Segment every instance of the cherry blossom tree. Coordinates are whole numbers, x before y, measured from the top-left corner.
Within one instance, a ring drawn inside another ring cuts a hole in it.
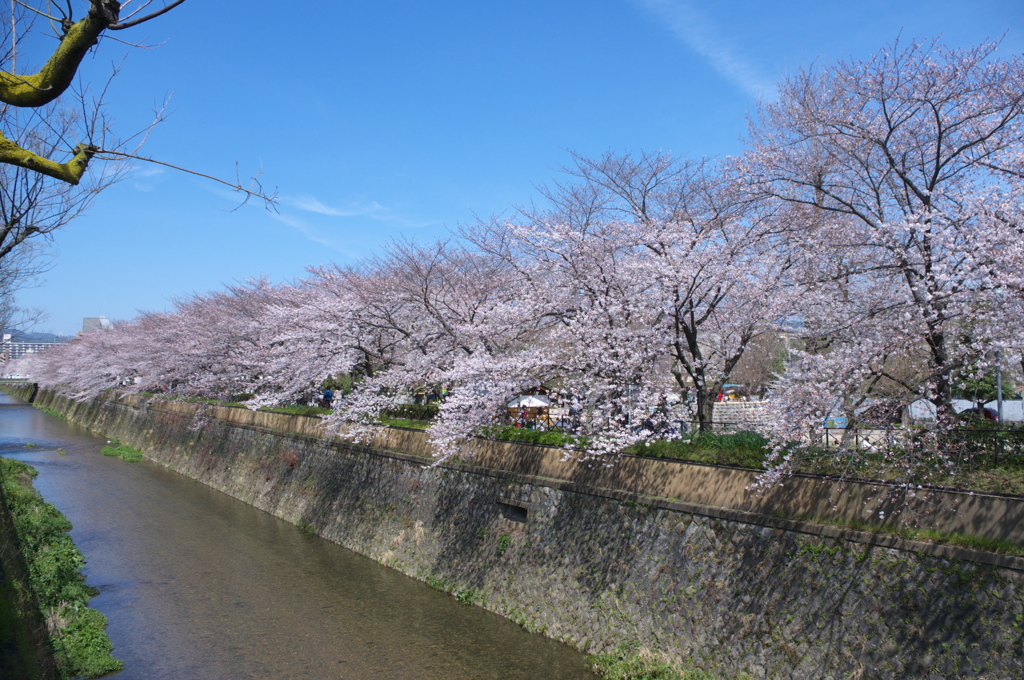
[[[72,341],[37,354],[29,355],[10,364],[9,371],[29,375],[43,387],[60,392],[73,399],[84,400],[94,398],[107,390],[115,389],[134,380],[138,374],[141,344],[138,339],[146,336],[138,332],[139,324],[130,322],[113,323],[111,329],[83,334]]]
[[[714,402],[751,343],[776,332],[786,313],[788,297],[781,283],[790,263],[777,246],[778,221],[770,205],[758,205],[743,189],[744,182],[730,167],[706,161],[681,161],[660,153],[637,156],[608,154],[599,159],[578,158],[569,172],[579,185],[561,184],[544,192],[553,207],[551,214],[531,216],[537,225],[559,221],[569,232],[560,239],[547,234],[531,240],[540,244],[601,242],[601,247],[576,251],[575,256],[600,268],[603,277],[612,277],[603,289],[588,288],[589,268],[575,261],[565,274],[590,295],[589,309],[604,309],[613,298],[626,315],[619,326],[625,329],[613,355],[636,357],[671,374],[679,391],[694,398],[695,414],[702,430],[712,428]],[[555,260],[567,260],[564,250],[559,251]],[[616,268],[596,263],[616,262]]]
[[[798,332],[808,344],[775,387],[777,435],[781,439],[796,438],[842,408],[852,415],[871,398],[885,398],[894,414],[917,398],[933,403],[940,423],[951,424],[951,377],[962,367],[989,360],[997,346],[1024,347],[1024,337],[1010,315],[1019,305],[1024,248],[1021,227],[1021,152],[1024,147],[1024,62],[1020,56],[996,59],[997,44],[954,50],[934,42],[903,45],[897,41],[863,62],[847,61],[805,70],[780,84],[778,100],[764,105],[750,127],[751,146],[741,169],[765,200],[779,202],[791,225],[785,244],[793,259],[802,296]],[[890,449],[901,454],[910,478],[919,472],[918,463],[942,447],[908,447],[904,438]]]
[[[142,340],[140,344],[147,347],[146,368],[138,389],[168,388],[175,393],[191,396],[226,398],[243,393],[264,372],[267,357],[263,352],[267,311],[270,306],[278,303],[282,286],[272,284],[264,277],[229,286],[225,290],[176,300],[174,313],[141,316],[138,323],[160,326],[151,339]]]
[[[277,303],[281,289],[263,278],[230,286],[226,290],[204,295],[196,295],[176,301],[174,312],[144,313],[131,322],[115,322],[111,328],[87,333],[67,343],[33,357],[25,370],[43,386],[60,390],[77,399],[93,398],[108,389],[120,388],[126,391],[157,391],[171,394],[225,399],[238,394],[255,382],[265,367],[267,356],[262,352],[267,325],[264,321],[269,305]]]
[[[316,270],[317,280],[310,287],[324,291],[319,297],[331,296],[336,303],[331,309],[341,323],[323,322],[319,334],[337,337],[350,367],[362,366],[363,381],[340,401],[338,413],[328,421],[340,430],[342,423],[374,423],[383,411],[405,402],[418,386],[456,382],[455,395],[442,405],[441,414],[431,433],[442,457],[455,452],[458,442],[492,422],[497,400],[505,398],[505,392],[486,385],[506,379],[498,376],[497,365],[511,354],[538,351],[532,340],[536,329],[527,319],[532,302],[521,297],[519,286],[504,262],[450,240],[425,245],[401,242],[391,243],[381,256],[363,263],[357,272],[333,268]],[[517,385],[530,382],[528,367],[521,365]],[[467,368],[483,365],[496,369],[487,374]],[[367,432],[346,424],[347,431],[354,436]],[[314,318],[322,318],[322,310],[314,310]],[[466,400],[470,393],[477,393],[477,399]]]

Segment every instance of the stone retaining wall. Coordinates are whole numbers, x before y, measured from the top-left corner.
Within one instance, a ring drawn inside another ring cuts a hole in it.
[[[1003,678],[1024,676],[1024,572],[1012,557],[997,566],[915,552],[899,541],[886,548],[837,532],[833,537],[811,534],[804,526],[621,492],[519,472],[457,464],[429,469],[416,456],[272,431],[213,418],[196,427],[196,414],[109,401],[74,404],[43,394],[43,402],[66,413],[71,420],[141,448],[149,458],[356,551],[584,651],[601,652],[632,644],[668,659],[687,659],[724,677],[782,678]]]
[[[722,401],[715,404],[713,411],[713,422],[716,427],[720,424],[731,430],[741,430],[745,429],[757,431],[762,431],[769,423],[768,409],[765,402],[738,402]]]
[[[568,483],[566,488],[583,489],[629,498],[633,495],[676,502],[676,506],[699,506],[705,513],[717,508],[716,516],[749,519],[752,514],[773,518],[812,519],[842,523],[853,521],[870,524],[899,521],[909,513],[915,526],[985,538],[1006,540],[1024,547],[1024,499],[1011,495],[931,489],[915,490],[913,499],[902,496],[891,485],[838,480],[810,475],[797,475],[766,491],[752,488],[758,477],[756,471],[622,455],[612,467],[583,465],[568,459],[562,449],[518,443],[478,439],[470,443],[461,462],[472,467],[499,470]],[[116,396],[116,403],[152,411],[172,412],[190,418],[194,429],[213,419],[243,426],[315,437],[322,436],[320,418],[126,395]],[[382,427],[369,444],[372,449],[429,457],[432,449],[423,431]],[[81,408],[72,402],[44,390],[37,403],[62,411]],[[925,543],[919,549],[936,554],[949,554],[945,547]],[[1006,561],[983,555],[976,559],[1002,564]],[[29,394],[32,387],[21,387],[22,394]]]

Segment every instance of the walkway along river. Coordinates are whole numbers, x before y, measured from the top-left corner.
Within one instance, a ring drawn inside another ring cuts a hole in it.
[[[37,467],[36,489],[71,519],[74,539],[87,558],[87,582],[102,592],[90,604],[107,615],[115,655],[126,663],[118,678],[291,679],[397,680],[546,678],[571,680],[595,677],[584,658],[564,645],[527,633],[510,622],[437,591],[149,461],[127,463],[98,453],[107,442],[0,392],[0,455],[17,458]]]

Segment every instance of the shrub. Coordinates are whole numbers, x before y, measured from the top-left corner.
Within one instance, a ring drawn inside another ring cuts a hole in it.
[[[430,421],[436,418],[439,408],[438,404],[432,403],[430,404],[409,404],[392,407],[382,414],[386,417],[409,420],[424,421]]]

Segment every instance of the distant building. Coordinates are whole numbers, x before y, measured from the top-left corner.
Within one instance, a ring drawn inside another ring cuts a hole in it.
[[[97,330],[104,330],[111,327],[111,322],[106,317],[100,316],[101,317],[87,318],[83,318],[82,332],[85,333]]]
[[[0,344],[0,363],[19,359],[27,354],[40,352],[44,350],[63,343],[56,341],[12,341],[12,334],[3,334]]]

